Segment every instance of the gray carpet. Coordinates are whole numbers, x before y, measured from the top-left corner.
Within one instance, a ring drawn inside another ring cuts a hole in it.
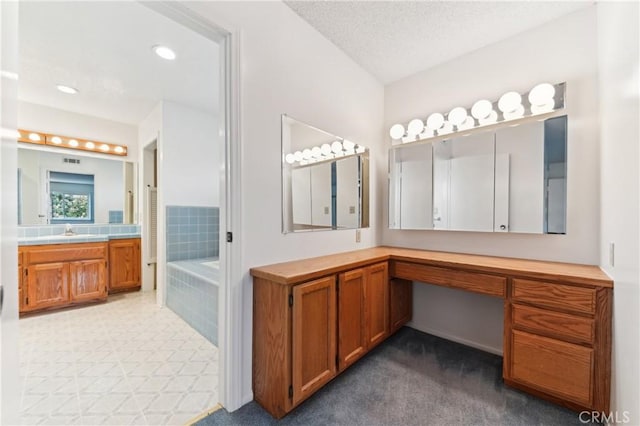
[[[501,379],[503,358],[405,327],[367,355],[278,422],[253,401],[231,414],[222,409],[197,422],[198,426],[217,425],[357,425],[582,425],[576,413],[505,386]]]

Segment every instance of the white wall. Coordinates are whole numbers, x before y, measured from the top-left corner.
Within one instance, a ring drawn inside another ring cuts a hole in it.
[[[241,211],[234,212],[241,219],[241,234],[235,236],[242,249],[241,270],[244,275],[241,282],[229,282],[231,295],[242,294],[242,337],[241,359],[242,365],[242,399],[246,402],[251,399],[252,345],[252,282],[248,269],[255,266],[367,247],[378,244],[376,231],[381,225],[379,194],[386,183],[383,173],[386,168],[386,149],[381,142],[383,115],[383,88],[377,81],[281,2],[192,2],[188,6],[213,22],[220,23],[236,29],[240,35],[241,151]],[[355,243],[355,230],[281,234],[281,179],[280,116],[283,112],[309,124],[371,148],[371,228],[362,231],[362,244]]]
[[[640,279],[639,265],[640,257],[639,242],[640,222],[639,149],[640,134],[639,125],[640,110],[639,17],[640,9],[638,3],[621,3],[608,2],[598,4],[598,49],[600,88],[601,187],[601,227],[600,264],[614,280],[613,333],[613,347],[612,410],[617,410],[622,417],[624,410],[630,413],[630,424],[640,424],[640,330]],[[609,243],[615,243],[615,256],[613,266],[609,258]]]
[[[124,210],[124,201],[123,162],[106,159],[89,157],[80,157],[72,155],[23,148],[18,150],[18,166],[22,171],[22,207],[23,225],[47,224],[46,217],[48,209],[44,202],[43,194],[45,194],[45,171],[52,171],[85,174],[90,174],[94,176],[94,223],[109,223],[108,210]],[[80,164],[74,164],[64,163],[62,159],[71,157],[80,160]],[[40,213],[44,218],[37,217]]]
[[[136,162],[138,153],[137,142],[137,130],[136,126],[58,109],[31,103],[18,101],[18,127],[24,129],[52,133],[58,133],[62,136],[74,136],[79,138],[124,145],[128,147],[127,156],[117,157],[129,161]],[[107,156],[99,154],[94,155],[113,159],[113,156]]]
[[[424,117],[433,112],[445,112],[458,105],[470,107],[477,99],[495,99],[508,90],[524,92],[541,82],[567,82],[568,146],[568,235],[535,235],[521,234],[383,230],[382,241],[388,245],[472,253],[594,264],[599,262],[599,229],[600,225],[598,113],[597,102],[596,14],[595,7],[588,8],[448,62],[387,86],[385,90],[385,130],[396,122],[405,123],[416,117]],[[459,294],[453,290],[439,289],[415,283],[413,327],[501,353],[502,306],[500,301],[473,295],[474,303],[461,303]],[[448,312],[440,312],[438,306],[449,306]]]
[[[215,115],[172,102],[164,101],[162,108],[162,137],[159,146],[159,153],[161,165],[159,178],[164,184],[160,187],[164,198],[164,206],[173,205],[198,206],[219,206],[220,141],[218,135],[218,121]],[[213,80],[210,84],[218,84]]]

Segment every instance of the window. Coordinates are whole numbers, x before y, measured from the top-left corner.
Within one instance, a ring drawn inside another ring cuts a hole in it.
[[[94,176],[90,175],[60,172],[49,172],[49,196],[51,204],[51,223],[94,223]]]

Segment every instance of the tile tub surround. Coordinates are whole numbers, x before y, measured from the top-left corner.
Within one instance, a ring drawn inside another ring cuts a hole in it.
[[[167,262],[167,307],[171,309],[214,345],[218,345],[218,293],[219,271],[217,267],[217,258],[196,259]]]
[[[167,262],[179,260],[219,257],[219,207],[167,206],[166,215],[166,240]]]
[[[19,322],[20,377],[22,381],[21,424],[89,425],[106,424],[183,425],[218,404],[218,349],[170,310],[157,307],[155,291],[111,295],[106,303],[23,318]]]
[[[72,225],[73,232],[76,234],[73,238],[64,237],[65,227],[64,223],[55,225],[27,226],[19,226],[17,236],[19,245],[34,245],[47,244],[70,243],[91,242],[106,241],[110,239],[129,238],[140,238],[140,225],[108,224]],[[83,238],[83,234],[88,236]]]

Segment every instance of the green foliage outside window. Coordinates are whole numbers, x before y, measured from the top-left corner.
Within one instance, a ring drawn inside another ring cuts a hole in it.
[[[90,219],[90,199],[89,195],[72,194],[68,194],[60,192],[51,192],[52,212],[52,217],[55,219]]]

